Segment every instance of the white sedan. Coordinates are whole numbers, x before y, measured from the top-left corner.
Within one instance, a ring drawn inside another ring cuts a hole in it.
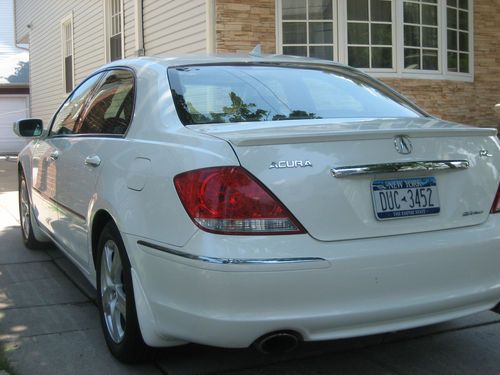
[[[121,361],[141,360],[149,347],[173,346],[189,342],[232,348],[255,346],[264,353],[291,350],[301,341],[327,340],[393,331],[431,324],[494,308],[500,301],[500,240],[499,143],[494,129],[469,127],[435,119],[378,81],[357,70],[325,61],[286,57],[224,57],[140,58],[110,63],[86,78],[67,98],[44,129],[41,119],[23,119],[14,125],[17,135],[34,138],[19,155],[20,208],[23,240],[32,249],[51,239],[79,268],[96,288],[104,336],[111,351]]]

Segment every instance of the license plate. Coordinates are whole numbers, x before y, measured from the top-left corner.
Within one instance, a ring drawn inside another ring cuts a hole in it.
[[[381,220],[438,214],[440,211],[439,200],[436,181],[435,177],[423,177],[421,178],[391,179],[387,180],[376,180],[372,182],[372,195],[376,218]]]

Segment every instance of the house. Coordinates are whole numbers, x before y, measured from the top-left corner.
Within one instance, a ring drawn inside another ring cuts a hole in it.
[[[17,47],[14,38],[14,33],[13,0],[0,0],[0,155],[11,154],[17,154],[25,144],[25,140],[18,137],[12,132],[12,123],[18,119],[29,116],[29,102],[28,61],[29,55],[27,50]]]
[[[264,52],[312,56],[337,61],[361,68],[378,77],[417,103],[430,113],[450,120],[484,126],[497,125],[500,121],[493,108],[500,100],[500,6],[498,1],[480,0],[182,0],[117,0],[57,1],[15,0],[16,37],[17,43],[30,43],[32,116],[48,121],[68,92],[95,68],[111,60],[135,56],[214,52],[248,52],[259,42]]]

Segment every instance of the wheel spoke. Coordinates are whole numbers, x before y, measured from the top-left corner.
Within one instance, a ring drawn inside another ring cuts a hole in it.
[[[115,250],[110,271],[110,277],[114,284],[118,284],[121,283],[121,277],[122,269],[121,260],[119,254],[117,250]]]
[[[107,243],[104,248],[104,256],[106,277],[111,278],[111,274],[113,259],[114,252],[112,248],[110,247],[108,243]]]
[[[123,287],[117,287],[116,291],[117,295],[116,306],[117,310],[121,313],[124,321],[126,318],[126,297],[125,293],[122,288]]]
[[[29,199],[26,185],[26,181],[22,178],[20,189],[20,217],[21,225],[25,238],[29,238],[30,226],[30,212]]]
[[[120,340],[120,325],[121,327],[120,318],[120,313],[116,307],[116,300],[113,300],[110,305],[110,311],[109,318],[111,321],[111,325],[112,335],[114,336],[115,340]]]
[[[111,300],[112,290],[113,289],[109,287],[105,287],[104,291],[102,294],[102,298],[101,296],[103,306],[107,309],[109,313],[109,307]]]

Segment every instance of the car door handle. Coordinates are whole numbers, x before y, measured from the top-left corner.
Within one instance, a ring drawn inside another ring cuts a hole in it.
[[[89,165],[95,167],[99,166],[101,162],[101,159],[96,155],[92,155],[94,156],[89,156],[85,158],[85,165]]]
[[[58,159],[59,155],[59,151],[56,150],[52,152],[49,157],[50,157],[50,159],[55,161],[56,160]]]

